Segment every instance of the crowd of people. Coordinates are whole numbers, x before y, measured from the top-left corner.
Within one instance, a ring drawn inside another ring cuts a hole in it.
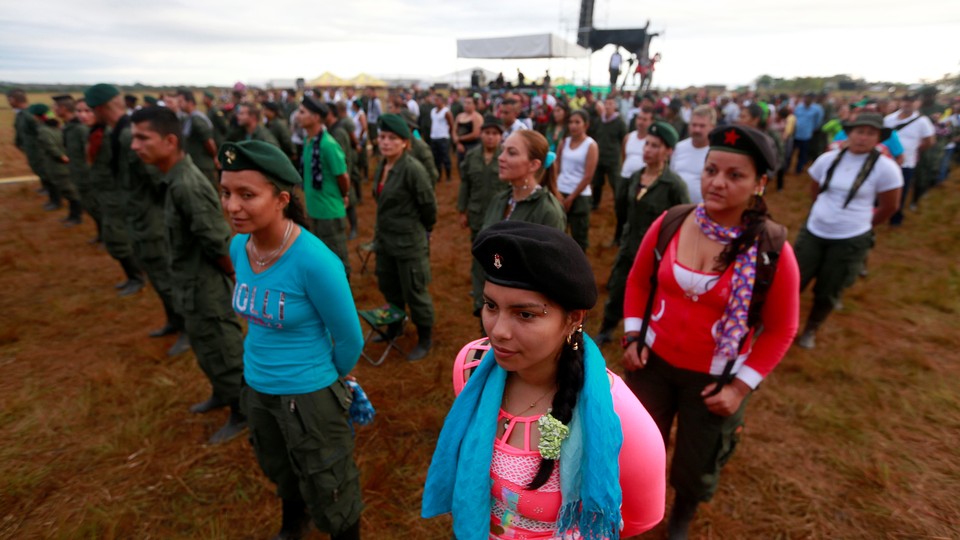
[[[280,538],[301,538],[311,522],[337,539],[359,538],[362,498],[348,413],[353,396],[351,372],[364,346],[351,290],[348,242],[357,238],[357,206],[368,192],[376,205],[373,245],[378,287],[388,305],[408,313],[418,336],[407,360],[425,359],[433,349],[430,238],[438,217],[437,186],[459,179],[456,209],[472,241],[471,295],[482,338],[465,345],[453,366],[456,398],[441,433],[424,489],[423,517],[451,512],[457,539],[633,536],[656,526],[665,514],[665,450],[675,417],[678,424],[669,480],[676,492],[668,523],[669,538],[685,539],[699,504],[713,497],[721,469],[736,448],[748,399],[793,345],[814,349],[818,330],[861,274],[878,225],[902,226],[905,211],[947,177],[960,132],[960,97],[944,104],[931,89],[893,99],[815,95],[617,93],[599,98],[587,89],[568,95],[550,88],[428,89],[325,88],[275,91],[244,88],[198,94],[186,87],[139,100],[108,84],[96,84],[84,92],[30,105],[23,89],[6,94],[16,113],[16,142],[41,182],[48,212],[67,206],[64,226],[76,226],[86,213],[96,224],[96,238],[125,273],[117,294],[136,295],[150,281],[167,319],[150,337],[178,335],[170,356],[192,350],[213,391],[189,410],[201,414],[229,408],[228,420],[208,441],[223,444],[248,430],[258,461],[284,501]],[[591,224],[608,184],[617,226],[607,245],[618,248],[599,327],[590,339],[583,326],[599,295],[587,254]],[[764,197],[770,186],[782,191],[790,169],[807,175],[812,202],[808,218],[792,245],[783,226],[771,220]],[[607,370],[602,351],[621,329],[623,379]],[[800,336],[799,294],[812,282],[814,300]],[[390,340],[405,332],[403,320],[388,326],[381,339]]]

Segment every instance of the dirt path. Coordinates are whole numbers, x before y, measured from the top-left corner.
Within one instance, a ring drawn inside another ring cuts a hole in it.
[[[223,421],[225,413],[199,417],[188,414],[186,407],[209,392],[191,353],[169,360],[164,353],[171,339],[147,339],[146,331],[162,324],[162,311],[152,291],[120,300],[111,286],[122,278],[119,267],[99,248],[87,244],[93,225],[64,230],[52,214],[44,213],[33,183],[0,186],[0,270],[4,285],[0,301],[0,517],[1,538],[269,538],[279,526],[280,507],[244,439],[214,449],[201,444]],[[792,350],[750,403],[745,440],[724,472],[719,495],[702,512],[694,536],[715,538],[960,538],[960,404],[960,216],[960,173],[951,182],[932,193],[899,231],[882,230],[870,261],[870,276],[847,292],[844,311],[832,317],[815,352]],[[426,360],[410,365],[394,354],[378,369],[361,360],[355,372],[379,411],[374,425],[357,430],[357,451],[367,507],[362,522],[365,538],[449,539],[448,519],[420,520],[419,502],[426,470],[444,415],[452,401],[449,370],[459,346],[477,335],[478,321],[469,315],[469,233],[455,225],[456,182],[437,186],[441,216],[432,240],[433,294],[437,309],[436,347]],[[601,286],[606,280],[615,249],[603,247],[613,234],[612,206],[608,197],[594,219],[589,254]],[[796,232],[807,209],[806,181],[791,176],[787,191],[769,195],[774,215]],[[370,269],[352,277],[357,306],[364,309],[383,303]],[[373,201],[366,197],[361,208],[361,231],[350,250],[372,237]],[[610,366],[618,370],[618,349],[604,349]],[[601,308],[596,308],[587,329],[596,330]],[[403,346],[412,347],[415,333],[409,328]],[[354,251],[353,269],[361,265]]]

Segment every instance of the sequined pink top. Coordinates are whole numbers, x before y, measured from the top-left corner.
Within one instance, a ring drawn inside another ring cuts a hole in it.
[[[550,478],[541,488],[533,491],[524,489],[533,479],[539,467],[541,457],[536,447],[531,447],[531,435],[540,416],[514,416],[501,409],[499,413],[499,425],[506,425],[504,433],[495,440],[491,465],[491,538],[500,539],[538,540],[557,538],[555,524],[562,502],[560,489],[559,466],[555,466]],[[620,536],[629,537],[651,529],[663,519],[665,495],[665,454],[661,434],[652,419],[620,377],[608,371],[612,381],[611,390],[615,411],[621,419],[623,438],[619,461],[621,478],[623,528]],[[487,340],[479,340],[465,346],[454,365],[454,391],[459,393],[489,347]],[[516,430],[523,430],[523,448],[512,447],[506,442]]]

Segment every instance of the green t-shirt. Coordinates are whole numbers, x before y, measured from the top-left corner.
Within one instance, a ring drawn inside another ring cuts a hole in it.
[[[347,169],[344,153],[334,138],[325,131],[320,135],[320,147],[321,171],[323,179],[321,189],[315,189],[313,183],[313,148],[316,138],[310,138],[305,143],[302,158],[305,196],[308,216],[315,219],[332,219],[341,218],[346,215],[342,194],[337,181],[337,177],[346,173]]]

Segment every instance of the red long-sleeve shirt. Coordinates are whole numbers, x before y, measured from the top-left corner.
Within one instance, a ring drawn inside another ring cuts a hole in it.
[[[681,230],[671,241],[659,266],[657,287],[646,343],[656,354],[675,367],[717,375],[723,372],[726,360],[714,357],[716,345],[715,331],[727,305],[733,274],[733,265],[729,266],[710,290],[695,297],[688,297],[675,280],[673,268],[677,260],[677,247]],[[747,339],[732,372],[753,389],[772,371],[789,349],[799,325],[799,269],[791,246],[786,242],[781,251],[774,278],[761,313],[763,330],[753,343],[754,331]],[[651,226],[644,238],[628,277],[624,301],[625,331],[639,331],[650,290],[650,276],[654,261],[654,252],[663,219],[662,215]]]

